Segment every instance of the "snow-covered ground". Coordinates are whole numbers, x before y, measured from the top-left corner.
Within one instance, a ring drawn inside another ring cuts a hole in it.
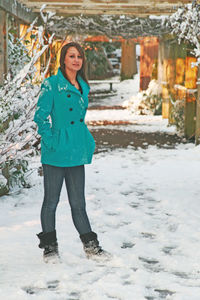
[[[63,187],[61,198],[57,213],[57,228],[59,244],[62,260],[61,265],[52,265],[44,264],[42,260],[42,251],[37,247],[38,241],[35,234],[40,231],[39,215],[43,192],[42,187],[42,178],[38,176],[37,171],[39,164],[39,158],[34,160],[32,166],[34,170],[30,179],[34,186],[30,189],[25,189],[18,194],[2,197],[0,201],[1,220],[0,225],[1,246],[0,251],[0,289],[1,299],[12,300],[28,300],[32,299],[43,300],[84,300],[88,299],[103,300],[115,299],[122,300],[164,299],[183,300],[199,300],[200,296],[200,207],[199,203],[200,187],[199,183],[200,173],[200,147],[196,147],[192,144],[180,145],[173,149],[159,149],[153,146],[146,149],[133,150],[131,147],[94,155],[93,164],[86,166],[86,191],[87,207],[93,228],[98,234],[101,245],[113,255],[113,259],[106,263],[98,263],[85,258],[79,238],[73,226],[65,188]]]
[[[145,149],[129,146],[125,149],[121,149],[95,154],[91,165],[86,165],[86,192],[87,208],[93,230],[98,233],[101,245],[113,255],[112,259],[108,262],[97,262],[86,259],[77,233],[73,225],[66,191],[64,185],[57,213],[57,231],[62,263],[57,265],[49,265],[44,263],[42,259],[42,251],[38,247],[38,240],[35,234],[41,232],[39,217],[43,194],[43,178],[38,175],[38,169],[40,165],[39,157],[33,158],[31,167],[33,171],[30,177],[31,187],[0,198],[0,235],[1,239],[0,256],[0,298],[7,300],[107,300],[156,300],[160,299],[175,300],[200,300],[200,207],[199,203],[200,187],[199,183],[200,173],[200,146],[196,147],[192,144],[176,144],[174,149],[160,149],[155,146],[150,146]],[[133,116],[126,110],[90,110],[87,115],[87,121],[98,120],[131,120],[132,124],[120,128],[125,130],[153,132],[160,131],[174,134],[174,127],[167,127],[167,120],[163,120],[160,116]],[[138,87],[133,80],[120,82],[115,103],[120,104],[137,92]]]

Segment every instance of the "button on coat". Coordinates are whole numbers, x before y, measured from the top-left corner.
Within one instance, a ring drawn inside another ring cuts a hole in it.
[[[64,77],[60,69],[59,69],[57,74],[45,79],[41,86],[41,90],[37,105],[37,109],[35,113],[34,120],[38,126],[38,132],[41,136],[41,161],[42,163],[61,167],[74,166],[91,163],[92,158],[95,148],[95,142],[84,121],[88,105],[88,94],[90,89],[87,83],[78,74],[77,78],[82,90],[82,94]],[[51,122],[47,119],[50,115]]]

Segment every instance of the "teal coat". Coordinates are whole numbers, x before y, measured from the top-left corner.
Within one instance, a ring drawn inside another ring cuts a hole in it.
[[[64,77],[60,69],[59,69],[57,74],[50,77],[42,82],[41,90],[37,105],[37,109],[35,113],[34,120],[38,126],[38,132],[41,136],[41,160],[42,164],[47,164],[62,167],[68,167],[82,165],[91,163],[91,162],[95,147],[95,142],[84,121],[88,105],[88,94],[90,89],[87,83],[78,74],[77,79],[82,89],[82,94]],[[49,120],[49,115],[51,118],[51,123]]]

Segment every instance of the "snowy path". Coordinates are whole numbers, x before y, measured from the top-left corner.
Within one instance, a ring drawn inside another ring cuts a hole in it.
[[[104,248],[113,254],[113,259],[106,263],[96,263],[85,258],[79,238],[72,224],[70,212],[65,189],[63,189],[57,215],[57,227],[60,250],[63,262],[59,265],[47,265],[42,262],[41,251],[37,246],[38,242],[35,235],[40,231],[39,217],[40,205],[42,198],[42,178],[38,176],[36,170],[31,176],[32,188],[19,194],[0,198],[1,219],[0,224],[1,245],[0,250],[0,291],[1,299],[12,300],[89,300],[144,300],[164,299],[171,300],[200,300],[200,207],[199,203],[200,187],[199,183],[200,173],[200,148],[190,144],[178,146],[174,149],[158,149],[154,147],[135,150],[131,147],[95,155],[93,164],[86,167],[87,180],[86,193],[88,212],[94,230],[98,232],[100,241]],[[39,160],[33,163],[36,169],[39,165]]]
[[[125,80],[121,82],[115,86],[116,90],[115,96],[111,97],[101,98],[97,99],[91,95],[91,100],[89,103],[89,109],[86,115],[86,120],[87,124],[91,125],[89,129],[96,128],[100,129],[104,128],[117,129],[124,131],[161,132],[165,132],[171,134],[175,134],[175,126],[168,126],[168,119],[162,119],[162,116],[141,115],[133,114],[131,110],[125,109],[119,109],[120,105],[123,108],[124,101],[128,101],[135,95],[139,92],[139,81],[140,79],[139,74],[135,74],[134,79]],[[97,86],[92,86],[91,91],[93,92],[99,88],[97,84]],[[99,86],[104,89],[107,86],[102,84]],[[124,126],[119,124],[124,121],[127,124]],[[109,109],[114,107],[118,105],[118,109]],[[110,122],[111,124],[107,125],[104,121]],[[116,123],[113,126],[112,123],[112,122]]]

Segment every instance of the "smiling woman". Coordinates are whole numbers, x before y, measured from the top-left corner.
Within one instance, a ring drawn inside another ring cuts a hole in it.
[[[97,239],[97,234],[93,232],[86,212],[86,208],[84,191],[85,187],[85,177],[84,164],[90,164],[92,159],[95,147],[95,142],[84,121],[88,105],[88,94],[90,89],[85,74],[85,58],[83,50],[79,44],[72,42],[63,46],[60,58],[60,67],[57,74],[48,78],[43,82],[34,119],[38,126],[38,132],[41,136],[41,160],[43,168],[44,178],[44,199],[41,211],[41,218],[42,232],[37,235],[40,240],[39,247],[44,249],[44,258],[45,262],[53,262],[59,258],[58,247],[55,225],[55,215],[63,182],[65,180],[69,201],[71,208],[73,222],[80,236],[87,257],[108,257],[108,253],[101,248]],[[50,115],[51,123],[47,120]]]
[[[79,89],[81,88],[77,80],[78,73],[89,86],[85,73],[85,55],[83,50],[81,46],[77,43],[72,42],[63,46],[61,53],[60,60],[60,68],[64,77],[73,85],[77,88]]]

